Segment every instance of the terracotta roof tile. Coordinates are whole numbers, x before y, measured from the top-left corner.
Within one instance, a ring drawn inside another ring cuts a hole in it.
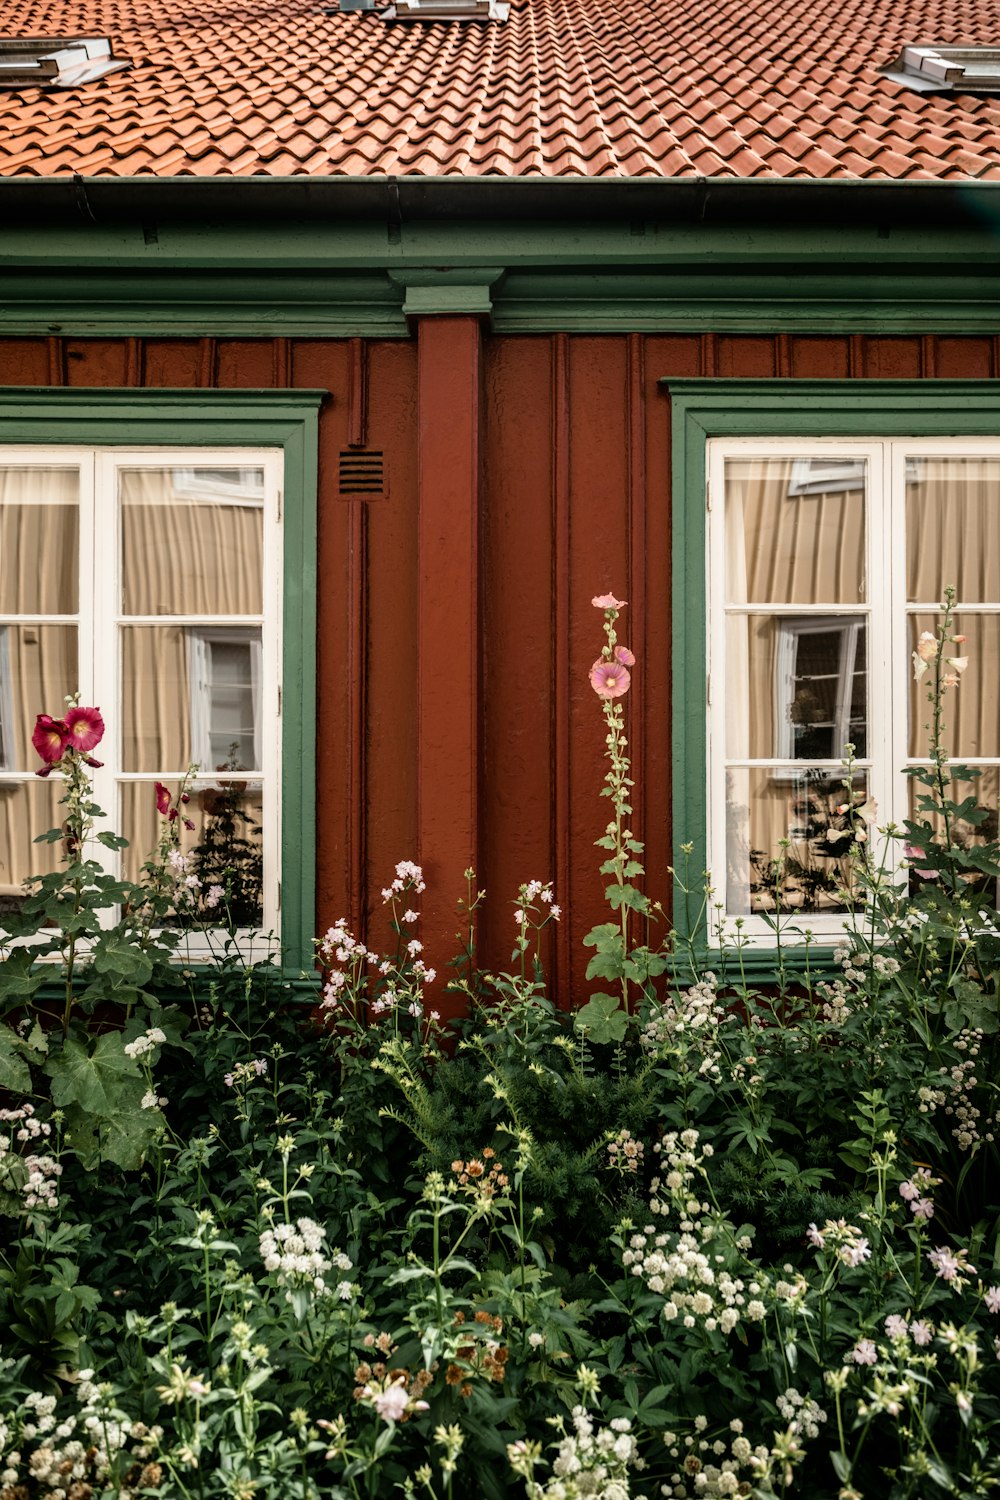
[[[719,176],[1000,178],[1000,98],[918,94],[878,73],[909,40],[995,44],[1000,28],[1000,0],[717,0],[703,8],[670,0],[515,0],[505,25],[442,23],[389,26],[370,14],[323,14],[324,0],[274,0],[254,10],[242,0],[172,0],[168,17],[161,0],[61,0],[54,28],[52,0],[0,0],[0,35],[71,33],[106,35],[134,67],[73,91],[44,94],[33,88],[3,94],[0,118],[0,174],[365,175]]]

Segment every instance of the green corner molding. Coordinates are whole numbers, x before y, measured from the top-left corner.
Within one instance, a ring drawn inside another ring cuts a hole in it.
[[[673,761],[672,808],[683,810],[684,825],[674,813],[673,854],[676,869],[688,868],[697,881],[707,866],[707,734],[706,443],[717,437],[871,437],[1000,436],[1000,382],[957,379],[884,380],[733,379],[663,377],[660,383],[670,396],[672,445],[672,755]],[[784,963],[785,972],[832,966],[832,948],[788,949]],[[775,953],[764,949],[748,950],[743,967],[754,981],[765,983],[775,976]],[[674,916],[681,936],[690,938],[681,907]],[[705,964],[711,965],[714,952],[706,942],[703,946]],[[686,856],[682,845],[693,846]]]
[[[316,529],[318,418],[320,405],[331,397],[327,390],[111,389],[0,387],[0,443],[99,445],[253,446],[282,448],[284,455],[283,526],[283,625],[281,907],[281,936],[284,972],[291,981],[311,968],[315,913],[315,791],[314,764],[316,693]]]

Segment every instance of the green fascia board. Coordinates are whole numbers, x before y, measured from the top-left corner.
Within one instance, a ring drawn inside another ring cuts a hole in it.
[[[707,869],[707,502],[706,443],[711,438],[768,437],[877,437],[1000,436],[1000,382],[955,379],[893,380],[846,380],[691,378],[664,377],[660,382],[671,398],[672,608],[672,788],[674,868],[688,871],[699,892]],[[745,956],[747,972],[759,983],[775,976],[775,953],[756,949]],[[682,902],[673,917],[683,941],[695,941],[696,935],[686,931]],[[830,962],[830,950],[812,949],[811,963]],[[718,955],[704,942],[705,962],[718,967]],[[789,958],[789,969],[805,960]]]
[[[922,225],[725,224],[654,221],[332,221],[235,220],[229,223],[44,224],[18,220],[0,228],[0,332],[12,335],[407,337],[407,313],[491,311],[496,332],[730,331],[735,332],[1000,332],[1000,195],[997,212],[953,223],[943,216]]]
[[[284,450],[283,531],[284,609],[283,623],[281,925],[284,970],[293,980],[313,968],[312,944],[315,920],[315,800],[316,670],[316,522],[319,407],[330,396],[327,390],[117,389],[0,387],[0,444],[61,443],[81,446],[150,444],[216,448],[230,446],[279,447]]]

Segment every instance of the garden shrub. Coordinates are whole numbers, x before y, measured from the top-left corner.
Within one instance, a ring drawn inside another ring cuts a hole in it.
[[[0,947],[0,1216],[0,1500],[223,1496],[326,1500],[416,1496],[468,1500],[747,1496],[882,1500],[988,1495],[1000,1486],[1000,1262],[998,1185],[996,827],[963,844],[954,830],[983,823],[974,797],[955,802],[943,742],[942,702],[959,687],[948,599],[938,635],[919,642],[915,670],[929,675],[933,741],[916,818],[876,840],[845,765],[845,814],[858,899],[832,974],[794,975],[781,956],[795,918],[775,915],[778,982],[764,989],[747,983],[740,939],[705,963],[695,940],[680,945],[643,889],[642,847],[632,833],[624,702],[636,660],[616,636],[622,601],[597,598],[606,640],[590,676],[606,722],[608,823],[600,842],[609,912],[586,937],[593,992],[578,1012],[562,1011],[539,962],[540,934],[562,915],[550,884],[529,879],[514,901],[511,971],[482,974],[470,944],[451,981],[467,1000],[467,1016],[446,1027],[425,1002],[435,979],[418,938],[422,871],[402,860],[385,892],[395,951],[374,954],[341,922],[319,939],[314,983],[290,982],[275,959],[247,962],[236,933],[245,872],[213,854],[210,912],[178,850],[185,791],[156,788],[163,834],[138,886],[110,877],[92,857],[94,840],[117,849],[91,797],[86,765],[104,730],[97,710],[71,703],[62,719],[39,716],[35,746],[64,783],[61,871],[33,882]],[[214,962],[195,972],[176,962],[178,909],[188,925],[229,913]],[[711,918],[712,897],[698,872],[678,872],[679,895]],[[466,915],[484,899],[470,871]]]

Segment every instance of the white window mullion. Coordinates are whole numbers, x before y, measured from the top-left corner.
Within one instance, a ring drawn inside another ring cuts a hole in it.
[[[94,796],[107,815],[106,828],[121,833],[121,809],[117,778],[121,763],[122,723],[117,616],[120,593],[116,477],[114,461],[109,453],[97,451],[89,463],[91,495],[89,548],[84,555],[91,561],[81,569],[81,638],[87,637],[89,693],[83,700],[98,705],[105,720],[105,736],[96,753],[104,766],[94,772]],[[93,854],[111,873],[118,873],[119,859],[113,852],[98,845]],[[84,589],[88,600],[84,608]]]
[[[264,875],[264,932],[278,932],[280,928],[281,820],[280,748],[282,728],[281,678],[283,655],[282,630],[283,615],[283,537],[279,511],[279,496],[284,482],[282,458],[272,453],[264,461],[265,494],[263,564],[265,609],[270,608],[273,629],[263,630],[259,661],[260,670],[254,693],[255,717],[259,706],[260,764],[263,774],[262,852]]]
[[[900,825],[908,813],[909,779],[905,773],[908,755],[908,721],[911,666],[909,643],[910,628],[907,601],[906,482],[906,456],[909,445],[901,439],[887,444],[887,469],[890,475],[890,501],[887,511],[888,532],[885,550],[890,569],[890,617],[887,630],[890,657],[886,676],[887,690],[885,697],[890,717],[884,759],[888,784],[886,807],[879,820],[886,823],[890,816]],[[895,849],[889,851],[890,864],[897,865],[903,856],[902,843],[897,843]]]

